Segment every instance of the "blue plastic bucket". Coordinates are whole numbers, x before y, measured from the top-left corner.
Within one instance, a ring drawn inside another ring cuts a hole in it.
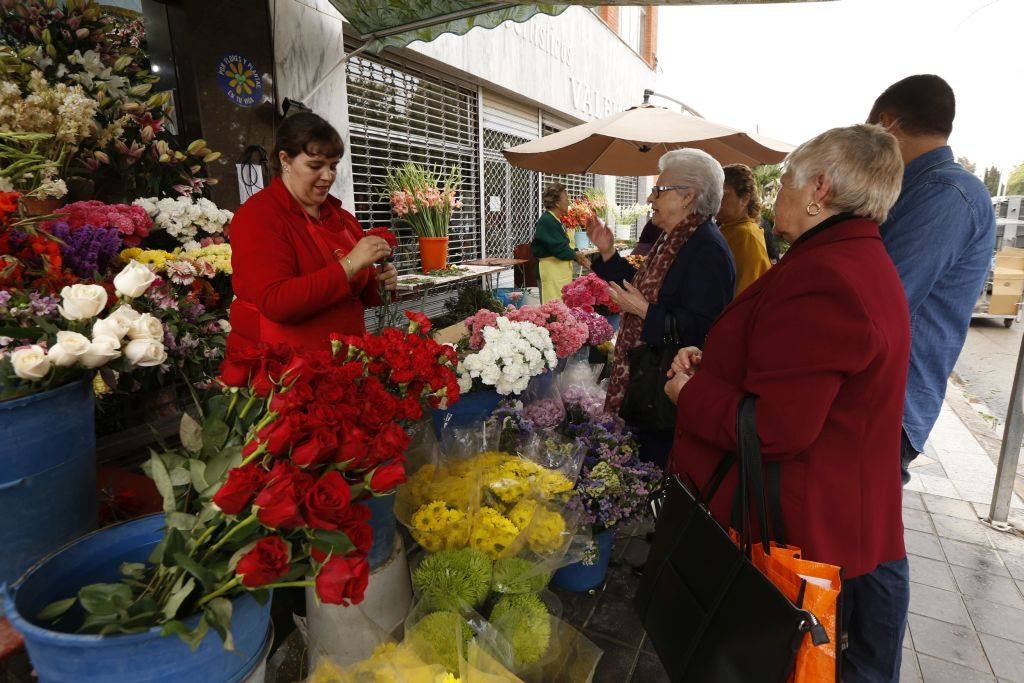
[[[446,410],[433,409],[432,418],[435,433],[439,438],[444,428],[467,428],[480,423],[488,418],[498,406],[503,398],[494,388],[462,394],[456,403]]]
[[[579,230],[575,232],[574,242],[577,249],[585,250],[590,248],[593,246],[585,230]]]
[[[164,519],[161,513],[101,529],[77,540],[46,557],[29,570],[14,586],[4,588],[6,614],[15,628],[23,635],[30,658],[41,683],[121,683],[128,681],[139,683],[202,681],[237,683],[245,679],[262,662],[270,625],[270,600],[262,606],[247,593],[232,600],[232,629],[235,651],[225,650],[219,636],[212,629],[194,652],[177,636],[161,637],[159,627],[137,634],[109,636],[87,635],[54,631],[38,626],[34,616],[50,602],[75,595],[82,586],[97,582],[113,582],[119,580],[119,565],[123,562],[144,562],[163,535]],[[196,615],[185,622],[192,627],[199,621]],[[77,605],[78,619],[83,614]]]
[[[97,524],[94,407],[92,385],[84,380],[21,398],[0,402],[0,564],[0,583],[11,583],[41,557],[72,540],[95,529]]]
[[[526,295],[525,291],[521,288],[513,287],[500,287],[493,290],[494,295],[504,306],[513,305],[520,306],[524,304]],[[517,292],[522,295],[517,300],[513,301],[510,295]]]
[[[556,571],[552,578],[552,585],[561,589],[572,592],[585,592],[596,589],[602,585],[605,579],[609,565],[614,537],[614,531],[606,530],[594,535],[594,539],[598,546],[599,554],[597,561],[592,565],[587,565],[581,562],[568,565]]]
[[[383,496],[371,496],[368,500],[360,501],[370,508],[372,514],[369,521],[372,531],[372,544],[367,560],[371,570],[375,569],[387,562],[393,553],[396,535],[396,519],[394,511],[395,499],[395,494]]]

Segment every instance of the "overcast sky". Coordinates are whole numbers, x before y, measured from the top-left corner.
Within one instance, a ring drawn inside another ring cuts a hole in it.
[[[658,53],[661,74],[658,90],[682,100],[708,118],[797,144],[831,127],[864,121],[875,98],[891,83],[915,73],[937,73],[951,84],[958,100],[951,144],[955,152],[977,162],[979,175],[989,163],[1006,170],[1024,160],[1024,0],[839,0],[832,2],[783,5],[741,6],[661,7]]]

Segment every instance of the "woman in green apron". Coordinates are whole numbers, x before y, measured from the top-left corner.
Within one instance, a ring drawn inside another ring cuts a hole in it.
[[[544,191],[542,198],[545,211],[537,221],[535,235],[531,243],[531,252],[539,261],[539,271],[542,303],[560,299],[562,288],[573,280],[573,262],[578,260],[573,234],[568,233],[560,220],[568,210],[569,200],[565,186],[555,182]]]

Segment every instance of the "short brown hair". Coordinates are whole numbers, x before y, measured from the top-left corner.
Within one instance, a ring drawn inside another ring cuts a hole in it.
[[[343,156],[345,147],[341,137],[335,128],[319,115],[307,112],[302,112],[286,117],[277,130],[273,154],[270,161],[273,171],[277,174],[281,174],[280,152],[284,151],[289,157],[294,157],[303,152],[309,155],[321,155],[326,157]]]
[[[760,217],[761,205],[758,185],[752,170],[744,164],[731,164],[723,167],[724,175],[724,183],[728,186],[741,198],[745,195],[749,195],[750,199],[747,205],[747,216],[754,219]]]
[[[542,199],[544,209],[548,210],[556,207],[562,193],[566,192],[566,186],[556,182],[548,186],[543,192]]]
[[[912,135],[942,135],[947,137],[951,134],[955,112],[955,97],[952,89],[946,81],[937,75],[926,74],[910,76],[888,87],[876,100],[869,115],[868,123],[880,124],[881,113],[887,113],[897,119],[901,129]]]

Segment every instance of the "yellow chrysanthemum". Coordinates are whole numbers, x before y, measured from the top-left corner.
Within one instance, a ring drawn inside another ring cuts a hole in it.
[[[531,523],[526,531],[526,538],[531,550],[540,554],[552,553],[560,549],[563,543],[563,535],[565,531],[565,522],[561,514],[555,511],[541,507],[536,510]]]
[[[444,501],[433,501],[419,508],[413,515],[411,521],[412,527],[411,532],[415,540],[429,552],[437,552],[444,549],[453,549],[464,547],[468,541],[468,520],[462,511],[449,508]]]
[[[508,515],[509,520],[521,531],[527,528],[531,522],[537,509],[537,505],[536,501],[530,500],[522,500],[515,504],[509,512]]]
[[[541,492],[545,499],[550,500],[557,498],[563,497],[573,489],[573,482],[559,472],[545,469],[539,474],[539,481]]]
[[[473,516],[469,539],[470,547],[483,552],[493,559],[497,559],[508,556],[514,552],[517,545],[516,540],[520,532],[513,523],[494,508],[484,506]]]

